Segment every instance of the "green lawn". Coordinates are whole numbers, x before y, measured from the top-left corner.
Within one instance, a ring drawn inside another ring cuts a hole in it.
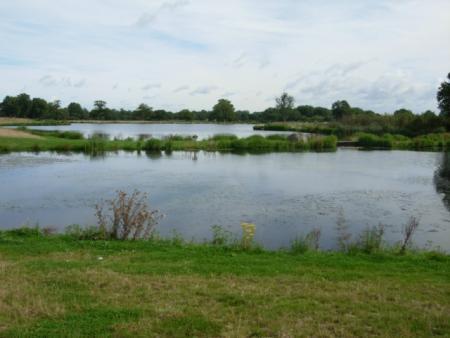
[[[402,256],[386,253],[374,255],[309,252],[303,255],[294,255],[286,252],[242,251],[207,245],[182,244],[168,241],[82,241],[63,236],[45,236],[19,232],[0,232],[0,336],[19,337],[141,336],[176,337],[194,336],[255,337],[325,336],[358,337],[377,336],[408,337],[450,336],[450,256],[420,253]]]

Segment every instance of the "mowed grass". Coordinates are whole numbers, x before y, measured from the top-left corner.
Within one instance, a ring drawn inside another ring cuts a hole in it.
[[[368,255],[348,255],[339,253],[309,252],[303,255],[294,255],[286,252],[242,251],[202,244],[181,244],[176,241],[81,241],[62,236],[47,237],[21,233],[2,232],[0,238],[0,337],[80,337],[84,336],[117,337],[187,337],[281,337],[322,336],[361,337],[374,336],[411,337],[450,336],[450,257],[445,255],[418,253],[401,256],[387,253]]]

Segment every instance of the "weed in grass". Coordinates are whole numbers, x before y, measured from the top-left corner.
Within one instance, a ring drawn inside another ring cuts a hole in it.
[[[303,254],[309,251],[317,251],[319,248],[319,243],[321,234],[321,230],[317,228],[318,229],[314,229],[305,235],[300,235],[295,238],[291,243],[290,252],[296,254]]]
[[[419,225],[419,222],[417,218],[413,217],[411,217],[405,225],[404,225],[402,230],[403,238],[400,250],[400,254],[404,254],[407,248],[411,246],[413,236],[417,229]]]
[[[218,246],[231,246],[235,244],[236,243],[236,239],[230,231],[224,229],[221,225],[215,225],[211,227],[212,233],[212,239],[211,244]]]
[[[356,244],[355,248],[359,251],[369,254],[379,251],[382,249],[383,240],[383,236],[385,231],[385,227],[381,222],[378,226],[370,227],[364,230]]]
[[[344,252],[348,252],[349,249],[351,244],[351,239],[352,235],[349,231],[346,221],[343,209],[340,209],[338,216],[336,225],[337,237],[338,247],[340,251]]]
[[[256,229],[256,225],[252,223],[242,222],[241,221],[242,234],[241,241],[241,245],[243,249],[251,249],[254,244],[254,238]]]

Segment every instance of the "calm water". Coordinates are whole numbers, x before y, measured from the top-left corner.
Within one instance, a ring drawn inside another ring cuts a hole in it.
[[[415,239],[418,244],[425,245],[429,240],[445,249],[450,250],[450,214],[444,202],[447,190],[448,157],[441,153],[395,151],[374,151],[340,150],[335,153],[279,153],[260,155],[246,155],[176,152],[171,155],[151,155],[122,152],[99,158],[91,158],[85,155],[72,155],[17,153],[0,156],[0,228],[16,227],[24,224],[61,227],[74,223],[83,224],[95,224],[93,206],[102,199],[110,198],[117,189],[129,191],[136,189],[150,193],[150,203],[166,215],[157,228],[162,235],[169,235],[175,230],[188,239],[202,240],[211,236],[210,226],[219,224],[236,233],[240,233],[240,221],[252,221],[257,225],[256,240],[269,248],[285,247],[297,235],[319,226],[322,230],[321,246],[331,249],[335,244],[335,224],[341,209],[353,233],[358,233],[368,226],[381,222],[387,225],[386,237],[391,241],[399,240],[401,225],[411,216],[419,217],[421,225]]]
[[[28,128],[39,130],[79,131],[88,137],[96,133],[106,134],[113,138],[126,138],[128,137],[137,138],[141,135],[150,135],[155,138],[162,138],[171,135],[196,136],[200,139],[205,139],[218,134],[233,134],[239,137],[245,137],[256,134],[261,135],[281,134],[283,132],[259,131],[254,131],[252,124],[115,124],[111,123],[105,124],[92,124],[74,123],[70,125],[56,126],[33,126]]]

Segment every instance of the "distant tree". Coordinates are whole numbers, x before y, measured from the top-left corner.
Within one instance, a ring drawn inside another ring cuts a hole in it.
[[[95,120],[103,120],[107,119],[108,115],[108,109],[106,106],[106,102],[102,100],[97,100],[95,101],[94,102],[94,108],[91,110],[90,114],[90,118],[91,118]]]
[[[48,113],[48,109],[49,109],[47,101],[43,99],[39,98],[33,98],[32,101],[31,108],[29,113],[29,117],[32,118],[39,119],[44,117],[49,114]]]
[[[332,108],[331,109],[333,117],[337,120],[340,120],[347,116],[351,115],[351,108],[350,104],[346,101],[344,100],[340,100],[342,101],[337,101],[332,104]]]
[[[178,115],[178,119],[187,121],[191,121],[194,120],[194,113],[187,109],[182,109],[184,110],[179,111],[177,115]]]
[[[68,114],[67,109],[62,109],[61,106],[60,100],[55,100],[55,101],[48,103],[48,107],[47,114],[43,116],[45,117],[43,118],[50,119],[59,120],[64,119],[68,119]]]
[[[276,98],[276,108],[279,112],[282,119],[285,121],[289,118],[288,117],[294,106],[295,101],[293,97],[288,94],[288,93],[284,92],[280,97]]]
[[[438,90],[437,95],[438,104],[440,111],[441,116],[448,117],[446,118],[450,117],[450,73],[449,73],[446,81],[442,82]]]
[[[18,117],[20,112],[20,108],[17,102],[17,98],[12,96],[6,96],[2,102],[0,106],[0,116],[13,117]]]
[[[231,101],[224,99],[220,99],[217,103],[213,108],[211,115],[211,119],[218,121],[233,121],[237,118],[236,117],[235,109]]]
[[[133,113],[133,118],[137,120],[150,120],[154,119],[154,115],[153,108],[144,103],[141,103]]]
[[[29,117],[29,115],[31,108],[32,102],[30,97],[28,94],[22,93],[17,96],[16,101],[17,104],[19,108],[19,116],[17,117]]]
[[[73,102],[68,105],[67,110],[68,114],[70,119],[83,119],[87,116],[85,116],[85,112],[84,110],[79,103]]]

